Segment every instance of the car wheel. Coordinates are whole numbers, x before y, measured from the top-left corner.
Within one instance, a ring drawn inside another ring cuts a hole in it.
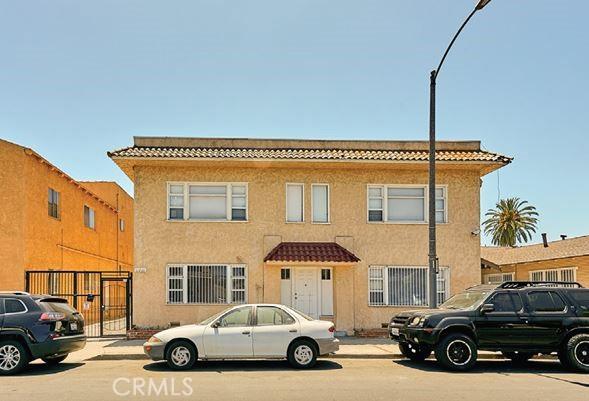
[[[44,362],[49,365],[56,365],[60,363],[66,359],[68,355],[69,354],[65,354],[65,355],[54,357],[41,358],[43,361]]]
[[[470,369],[476,364],[477,358],[477,347],[473,340],[469,336],[457,333],[455,334],[451,334],[441,339],[435,350],[435,355],[438,362],[448,369],[458,371],[465,371]]]
[[[569,339],[566,345],[566,354],[569,366],[575,370],[589,373],[589,334],[578,334]]]
[[[528,361],[535,355],[534,353],[522,352],[502,352],[502,353],[505,357],[509,359],[515,364],[522,364]]]
[[[4,341],[0,343],[0,375],[5,375],[16,374],[25,368],[29,361],[28,353],[22,344],[17,341]]]
[[[432,351],[430,348],[426,348],[422,347],[418,348],[414,347],[412,344],[405,342],[400,342],[398,344],[401,354],[412,361],[421,362],[428,358],[431,355]]]
[[[193,367],[197,359],[197,351],[195,346],[191,343],[187,341],[175,341],[167,349],[165,358],[169,367],[174,370],[187,370]]]
[[[315,345],[309,341],[305,340],[299,340],[292,344],[289,349],[287,357],[290,364],[294,367],[298,369],[307,369],[313,367],[316,363],[317,356],[318,352]]]

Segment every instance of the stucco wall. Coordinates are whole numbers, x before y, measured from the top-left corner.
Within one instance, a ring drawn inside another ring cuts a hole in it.
[[[24,213],[22,198],[24,191],[24,178],[23,174],[25,157],[22,147],[0,140],[0,188],[0,202],[1,206],[0,211],[0,290],[17,289],[22,289],[22,282],[24,275]]]
[[[263,259],[266,254],[265,238],[273,236],[284,241],[334,241],[343,236],[361,260],[356,266],[336,268],[334,274],[334,303],[338,330],[375,328],[388,321],[396,309],[389,307],[369,307],[367,295],[368,282],[367,269],[369,265],[427,265],[427,224],[397,224],[366,223],[366,184],[427,184],[427,169],[381,169],[366,166],[362,169],[310,168],[253,168],[193,167],[135,166],[135,223],[136,227],[135,258],[137,267],[146,268],[146,273],[135,273],[134,322],[139,326],[163,326],[172,321],[188,323],[203,319],[226,306],[165,305],[165,266],[171,263],[245,263],[248,267],[249,302],[277,302],[279,298],[279,268],[264,268]],[[437,183],[448,186],[449,223],[438,226],[439,255],[441,265],[451,267],[451,289],[453,293],[480,282],[480,241],[470,233],[479,226],[479,170],[455,169],[440,169]],[[249,222],[166,222],[166,181],[248,182]],[[331,204],[331,224],[311,224],[311,183],[330,183]],[[285,186],[287,182],[305,183],[305,223],[285,223]]]
[[[483,283],[486,275],[489,274],[503,272],[515,272],[515,280],[520,280],[525,281],[530,280],[529,271],[561,268],[576,267],[577,281],[581,283],[584,287],[589,287],[589,256],[579,256],[581,257],[567,258],[535,262],[501,266],[500,269],[481,269]]]
[[[25,290],[24,270],[117,270],[120,265],[125,270],[131,270],[133,263],[133,200],[128,196],[122,201],[128,222],[124,233],[119,233],[119,263],[117,263],[117,241],[118,221],[116,212],[80,188],[68,177],[26,148],[0,140],[0,180],[2,187],[11,189],[2,191],[2,208],[0,212],[0,290]],[[60,193],[60,218],[56,219],[48,215],[48,188],[52,188]],[[86,204],[95,210],[96,230],[84,227],[83,206]]]

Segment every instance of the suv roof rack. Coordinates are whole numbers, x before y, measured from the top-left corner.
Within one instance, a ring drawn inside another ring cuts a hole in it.
[[[584,288],[580,283],[576,282],[550,281],[508,281],[501,284],[498,288],[505,289],[516,289],[530,287],[559,287],[580,288]]]

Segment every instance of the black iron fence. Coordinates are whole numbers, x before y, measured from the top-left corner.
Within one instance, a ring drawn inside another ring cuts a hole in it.
[[[85,321],[85,332],[88,337],[123,336],[132,324],[132,273],[124,271],[70,271],[47,270],[43,271],[26,271],[26,291],[33,294],[46,294],[66,298],[70,304],[83,314]]]

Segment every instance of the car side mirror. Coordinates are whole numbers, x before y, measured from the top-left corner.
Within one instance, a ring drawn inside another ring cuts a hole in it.
[[[220,321],[218,321],[214,322],[211,326],[213,328],[219,328],[221,326]]]
[[[494,311],[495,309],[493,304],[484,304],[481,308],[481,313],[484,314],[489,313]]]

